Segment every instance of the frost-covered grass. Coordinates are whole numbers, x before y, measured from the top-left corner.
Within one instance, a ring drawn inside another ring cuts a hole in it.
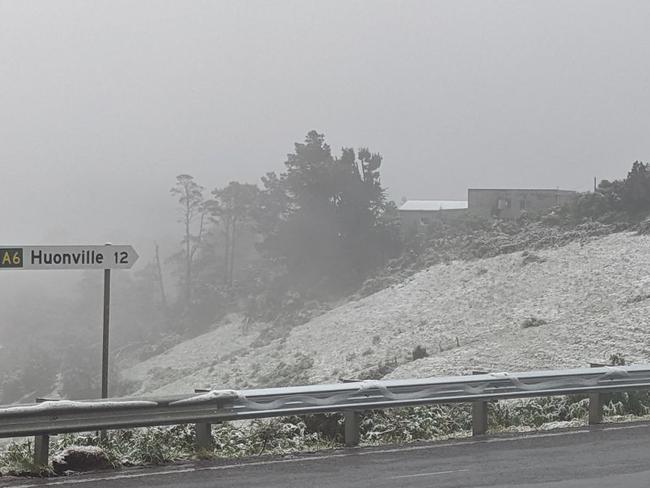
[[[14,475],[16,476],[29,475],[48,476],[54,473],[49,466],[44,466],[36,465],[33,461],[33,445],[31,440],[27,440],[22,442],[13,442],[4,447],[0,452],[0,474],[5,475]]]
[[[51,453],[56,456],[66,449],[76,446],[99,446],[114,467],[168,463],[181,460],[249,457],[266,454],[281,455],[344,447],[343,415],[334,413],[220,424],[213,426],[214,449],[196,451],[193,427],[188,425],[111,431],[103,441],[96,433],[60,435],[51,440]],[[454,404],[413,407],[365,412],[361,424],[361,445],[405,444],[415,442],[467,437],[471,435],[471,407],[467,404]],[[588,417],[588,399],[584,396],[560,396],[530,399],[493,402],[489,404],[489,428],[492,433],[553,429],[585,425]],[[618,422],[647,418],[650,413],[650,392],[633,392],[611,394],[603,407],[606,420]],[[0,452],[0,474],[26,474],[49,475],[53,470],[49,467],[35,466],[32,462],[32,444],[30,440],[11,444]]]
[[[128,378],[142,382],[142,392],[161,394],[187,393],[190,388],[241,389],[280,385],[337,382],[341,378],[418,378],[454,374],[467,374],[474,370],[494,372],[584,367],[590,362],[605,362],[610,355],[620,350],[634,363],[650,362],[650,328],[646,327],[650,311],[650,248],[650,237],[619,233],[534,251],[541,259],[523,265],[524,255],[519,252],[484,259],[436,264],[409,277],[404,281],[367,297],[344,304],[302,325],[292,328],[287,336],[258,347],[234,323],[216,330],[138,365],[125,372]],[[414,360],[413,351],[419,346],[428,356]]]

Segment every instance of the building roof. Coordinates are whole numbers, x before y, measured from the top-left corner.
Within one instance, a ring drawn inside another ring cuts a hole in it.
[[[468,209],[468,201],[459,201],[437,200],[409,200],[399,207],[399,211],[432,211],[456,209]]]
[[[567,193],[577,193],[576,191],[572,190],[553,189],[537,188],[529,188],[525,189],[521,188],[469,188],[468,191],[493,191],[506,192],[510,191],[525,192],[532,192]]]

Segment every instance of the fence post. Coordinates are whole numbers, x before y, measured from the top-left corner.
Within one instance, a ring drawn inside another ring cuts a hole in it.
[[[344,411],[344,427],[345,447],[351,447],[358,446],[360,441],[360,430],[361,416],[360,412],[351,410]]]
[[[34,442],[33,463],[37,466],[47,466],[49,463],[49,444],[50,436],[47,434],[43,434],[41,435],[36,435],[34,438]],[[55,401],[44,398],[36,398],[35,403],[42,403],[46,401]]]
[[[472,436],[478,436],[485,435],[488,430],[488,402],[483,400],[482,400],[472,402]],[[474,375],[487,374],[487,372],[481,371],[473,371],[472,374]]]
[[[597,392],[589,393],[589,425],[596,425],[602,423],[602,419],[603,413],[602,409],[603,403],[603,398],[602,394]],[[590,368],[599,367],[604,367],[606,364],[596,363],[590,363]]]

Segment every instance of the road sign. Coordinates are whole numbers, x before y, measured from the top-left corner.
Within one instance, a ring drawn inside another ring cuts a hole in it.
[[[139,257],[131,245],[104,245],[94,246],[0,246],[0,269],[51,270],[92,269],[130,269]]]
[[[41,270],[104,269],[104,296],[103,319],[102,356],[102,398],[108,398],[109,348],[110,287],[111,269],[130,269],[138,259],[138,255],[131,245],[116,245],[107,244],[91,246],[0,246],[0,269]]]

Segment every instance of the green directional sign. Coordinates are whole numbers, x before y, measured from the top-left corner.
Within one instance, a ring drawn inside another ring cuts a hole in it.
[[[102,269],[104,274],[104,290],[102,344],[102,370],[101,374],[102,398],[108,398],[109,374],[109,339],[110,307],[110,292],[111,270],[116,269],[130,269],[138,259],[138,255],[131,245],[113,245],[109,243],[103,245],[44,246],[0,246],[0,270],[12,269],[17,270],[39,270]]]
[[[10,248],[0,248],[0,268],[23,268],[23,249],[16,247],[12,247]]]
[[[30,270],[103,269],[130,269],[139,257],[131,245],[94,245],[82,246],[24,246],[0,247],[0,269],[8,268]]]

